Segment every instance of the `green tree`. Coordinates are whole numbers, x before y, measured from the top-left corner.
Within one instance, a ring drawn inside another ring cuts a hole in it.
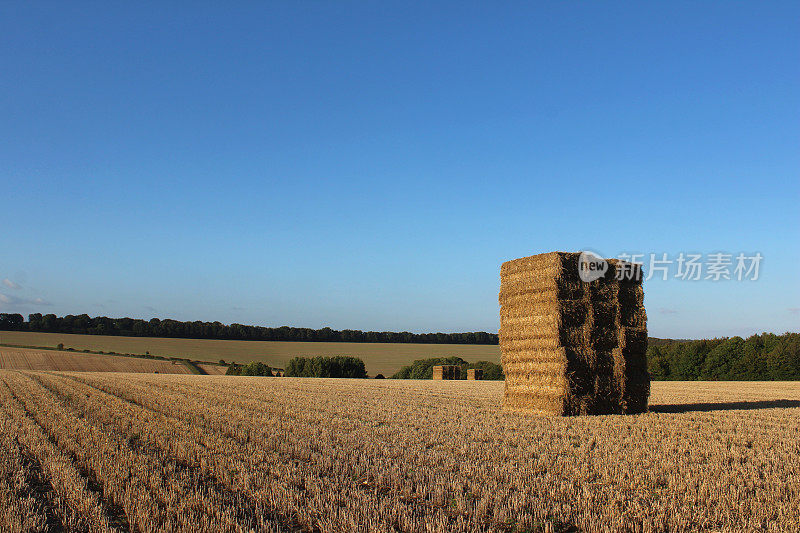
[[[355,357],[347,356],[336,356],[332,357],[320,356],[310,358],[302,357],[296,357],[288,362],[284,375],[288,377],[317,377],[340,378],[366,378],[367,376],[363,360]]]
[[[22,329],[24,326],[24,319],[22,315],[18,313],[0,313],[0,330],[9,330],[13,331]]]
[[[261,362],[252,362],[242,368],[240,375],[245,376],[273,376],[272,372],[271,367]]]
[[[743,355],[743,340],[739,337],[735,337],[730,339],[726,339],[720,342],[709,351],[705,357],[697,379],[712,380],[729,379],[736,373],[735,369],[739,358]]]

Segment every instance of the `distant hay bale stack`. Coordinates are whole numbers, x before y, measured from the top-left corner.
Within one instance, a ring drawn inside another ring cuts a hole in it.
[[[433,374],[432,379],[437,380],[456,380],[460,379],[460,374],[461,368],[457,365],[438,365],[433,367]]]
[[[467,380],[483,380],[483,369],[468,369],[467,372]]]
[[[634,413],[646,412],[650,386],[646,363],[647,334],[640,266],[612,259],[606,260],[608,268],[598,279],[588,282],[581,280],[578,253],[552,252],[506,262],[501,267],[500,314],[500,343],[505,380],[504,408],[513,411],[560,415]],[[619,280],[618,272],[629,273]]]

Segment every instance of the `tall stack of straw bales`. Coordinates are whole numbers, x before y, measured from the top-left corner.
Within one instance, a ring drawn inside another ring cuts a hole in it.
[[[581,280],[578,253],[553,252],[509,261],[502,265],[500,299],[501,311],[500,343],[505,380],[504,407],[512,411],[561,415],[635,413],[647,411],[650,383],[646,365],[647,334],[640,266],[612,259],[607,260],[608,270],[598,279],[588,282]],[[629,274],[618,280],[621,270]]]
[[[433,380],[456,380],[460,379],[460,374],[461,368],[457,365],[438,365],[433,367]]]
[[[468,369],[467,372],[467,380],[482,380],[483,378],[483,369],[477,368],[479,369]]]

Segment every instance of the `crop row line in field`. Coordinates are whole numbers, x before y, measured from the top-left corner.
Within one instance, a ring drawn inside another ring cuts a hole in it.
[[[63,530],[63,524],[56,511],[55,492],[49,480],[44,474],[40,463],[27,447],[20,442],[15,430],[19,426],[4,412],[0,410],[0,520],[14,531],[36,531]]]
[[[454,492],[450,487],[454,478],[449,476],[442,479],[441,475],[434,478],[432,474],[440,466],[435,463],[435,456],[431,455],[432,461],[426,466],[416,465],[412,468],[401,470],[391,461],[387,461],[386,468],[387,472],[380,483],[373,479],[369,469],[349,476],[347,482],[353,489],[361,491],[365,489],[382,494],[399,491],[401,495],[405,492],[396,484],[397,480],[410,479],[416,487],[421,487],[426,491],[422,495],[408,494],[402,497],[401,503],[411,503],[419,513],[439,508],[443,502],[456,500],[460,502],[457,507],[458,513],[448,510],[446,514],[463,514],[479,508],[474,507],[480,503],[465,497],[464,489]],[[193,402],[178,402],[180,397],[169,398],[160,394],[153,394],[151,390],[143,388],[138,391],[142,395],[135,398],[134,402],[142,402],[157,410],[164,411],[171,408],[181,410],[192,409]],[[353,446],[359,446],[367,442],[357,440],[341,447],[348,455],[342,457],[342,463],[346,465],[348,459],[380,455],[375,453],[363,453],[353,450]],[[130,399],[133,393],[131,384],[125,383],[124,390],[116,387],[114,383],[106,383],[103,379],[105,389],[116,395],[121,394]],[[191,418],[195,424],[208,424],[202,420],[213,417],[214,413],[208,410],[201,410],[188,417],[185,413],[182,417]],[[226,409],[226,418],[222,420],[223,424],[232,422],[231,418],[240,414],[240,409]],[[318,477],[333,477],[337,473],[331,470],[314,471]],[[317,440],[313,434],[299,435],[303,441],[312,445]],[[486,461],[476,462],[475,466],[466,465],[468,469],[485,469]],[[308,463],[312,456],[303,454],[301,462]],[[242,440],[239,444],[244,444],[256,439],[248,435],[247,441]],[[466,494],[479,489],[476,482]],[[491,472],[484,472],[477,478],[491,476]],[[562,477],[571,487],[575,481]],[[215,431],[218,427],[213,424],[207,428]],[[337,465],[337,458],[333,456],[333,466]],[[288,459],[297,461],[298,457],[294,455]],[[414,457],[425,460],[426,455]],[[339,484],[343,485],[345,480],[339,478]],[[304,426],[306,430],[316,426]],[[391,475],[394,469],[399,475]],[[498,479],[502,480],[502,471]],[[484,505],[484,509],[488,510],[488,506]],[[199,405],[206,405],[206,401]]]
[[[120,464],[121,468],[130,472],[146,472],[158,464],[162,476],[145,476],[143,488],[157,495],[165,515],[171,516],[177,513],[186,512],[185,504],[179,494],[190,495],[191,504],[190,509],[196,516],[199,510],[201,515],[211,517],[220,525],[226,525],[226,530],[248,530],[259,525],[259,520],[266,517],[268,513],[257,513],[263,507],[237,497],[237,493],[220,489],[224,486],[207,473],[201,473],[198,467],[187,460],[170,455],[163,447],[147,447],[141,445],[140,432],[130,433],[135,427],[130,423],[137,418],[121,420],[116,409],[92,411],[74,403],[81,398],[58,388],[54,382],[44,383],[39,376],[34,376],[40,386],[50,394],[76,417],[86,421],[100,435],[113,435],[112,439],[98,445],[104,450],[108,450]],[[189,529],[193,519],[190,513],[183,527]],[[275,528],[276,524],[261,523],[262,529]],[[179,445],[172,450],[184,448]]]
[[[130,525],[125,511],[121,506],[105,497],[104,491],[95,471],[79,458],[76,453],[59,443],[57,438],[37,416],[36,412],[29,411],[26,404],[12,392],[15,399],[19,401],[31,418],[47,436],[51,443],[59,447],[64,455],[70,459],[76,469],[86,481],[88,489],[98,496],[99,501],[107,515],[112,526],[121,531],[130,531]],[[37,375],[29,375],[30,379],[43,388],[51,390],[39,380]],[[63,397],[59,397],[62,406],[67,407]],[[56,395],[55,391],[50,390]]]
[[[384,448],[379,451],[369,448],[359,451],[358,447],[375,439],[356,439],[351,442],[340,442],[338,447],[349,452],[347,457],[342,456],[342,461],[346,463],[348,459],[364,456],[379,457],[386,461],[378,467],[373,464],[364,476],[353,476],[352,480],[364,487],[368,487],[382,494],[397,492],[402,502],[415,502],[417,506],[434,508],[438,505],[429,499],[433,492],[440,492],[437,499],[441,501],[454,501],[458,503],[456,509],[448,510],[448,514],[468,513],[475,510],[476,501],[469,498],[469,493],[479,489],[477,483],[469,489],[460,488],[454,491],[452,487],[456,470],[452,470],[453,477],[431,476],[437,469],[441,472],[441,464],[437,464],[434,454],[414,454],[413,461],[425,460],[429,455],[432,460],[427,464],[411,465],[403,456],[395,456]],[[492,472],[480,472],[488,467],[488,463],[479,456],[477,449],[473,464],[468,457],[460,457],[453,467],[458,468],[462,474],[477,478],[491,476]],[[429,491],[420,496],[406,493],[396,482],[403,479],[410,480],[418,487],[424,487]],[[335,425],[336,417],[318,420],[311,427],[329,426]],[[168,398],[156,398],[151,394],[145,397],[148,402],[162,401],[168,406],[172,401]],[[391,483],[380,482],[371,474],[378,468],[382,471],[381,479],[391,481]],[[319,440],[318,435],[311,434],[303,440],[312,444]],[[240,406],[232,405],[229,411],[237,414],[241,412]],[[204,402],[213,403],[215,399],[204,396]],[[219,398],[221,402],[229,401],[231,394],[226,398]],[[290,403],[293,399],[289,397],[283,400]],[[126,383],[125,389],[128,393],[130,389]],[[258,420],[252,420],[253,424],[258,425]],[[212,416],[206,412],[200,416]],[[470,476],[469,472],[474,472],[476,476]],[[338,451],[334,448],[327,453]],[[142,394],[146,394],[146,389],[142,389]],[[397,468],[405,464],[405,469]],[[502,470],[498,475],[502,478]],[[229,416],[227,422],[232,422]],[[398,448],[405,449],[406,445]],[[569,479],[564,475],[562,479]]]
[[[75,426],[75,433],[69,434],[71,428],[62,425],[49,428],[51,432],[59,436],[63,446],[68,449],[86,464],[91,464],[106,475],[101,478],[107,493],[117,500],[122,500],[127,512],[141,530],[149,530],[156,526],[188,531],[204,517],[215,517],[220,525],[232,523],[230,518],[223,513],[224,509],[218,509],[215,502],[209,502],[206,494],[202,491],[193,491],[191,476],[181,477],[179,472],[169,470],[164,462],[150,459],[135,452],[126,440],[111,438],[117,434],[110,428],[86,424],[83,417],[75,417],[58,410],[56,406],[61,405],[63,410],[70,407],[57,397],[45,404],[52,409],[45,414],[48,420],[64,420]],[[36,403],[36,398],[48,396],[46,389],[41,389],[38,394],[29,394],[30,407],[44,408]],[[153,467],[160,464],[163,475],[154,474]],[[189,498],[180,497],[181,493]],[[231,530],[230,524],[225,530]]]
[[[306,508],[313,507],[308,503],[309,497],[314,500],[329,500],[329,494],[323,498],[320,494],[310,495],[303,476],[293,473],[291,462],[279,461],[264,456],[264,450],[252,445],[244,454],[239,450],[241,442],[216,443],[210,434],[193,424],[188,424],[177,417],[171,420],[167,437],[172,442],[179,440],[183,449],[187,441],[174,438],[182,433],[186,436],[193,434],[202,440],[203,448],[209,452],[205,457],[201,457],[199,452],[195,457],[203,463],[214,462],[222,459],[228,468],[216,469],[226,473],[232,468],[245,479],[263,470],[264,465],[270,465],[272,471],[266,478],[262,476],[256,480],[258,486],[263,487],[265,478],[272,489],[269,493],[293,492],[287,495],[294,499],[300,498],[296,506],[299,510],[304,503]],[[106,393],[110,399],[114,399],[121,404],[107,410],[113,412],[121,412],[131,407],[127,397],[124,401],[112,393]],[[164,417],[154,420],[142,419],[143,425],[149,429],[164,426]],[[284,484],[283,490],[276,490],[275,483]],[[316,513],[317,518],[323,517],[324,513]],[[140,413],[145,417],[150,415],[146,413]],[[287,479],[289,483],[280,483]],[[231,463],[233,457],[237,461]],[[255,462],[252,458],[259,458]]]
[[[107,427],[109,431],[125,436],[129,446],[152,456],[151,460],[161,464],[163,470],[165,461],[177,471],[186,471],[197,484],[196,491],[209,487],[220,495],[220,500],[232,509],[247,514],[245,522],[252,527],[267,527],[260,521],[267,517],[275,523],[269,527],[280,527],[292,531],[301,528],[295,518],[267,508],[266,502],[255,500],[252,494],[235,487],[232,483],[219,479],[212,468],[207,467],[207,455],[213,448],[207,439],[208,433],[170,412],[164,412],[140,403],[135,400],[109,392],[100,387],[69,376],[49,376],[53,381],[43,385],[72,403],[81,416]],[[87,393],[84,398],[75,387],[84,387],[100,394]],[[58,377],[70,381],[70,385],[60,383]],[[129,415],[126,419],[120,418],[120,412]],[[100,405],[92,405],[88,400],[90,396],[92,401]],[[220,454],[211,459],[218,460]],[[176,440],[176,436],[184,437]]]
[[[124,503],[126,493],[143,498],[124,505],[132,530],[149,529],[236,531],[254,530],[456,532],[562,531],[566,529],[658,531],[703,529],[788,530],[800,512],[800,438],[796,408],[684,413],[656,413],[627,417],[530,418],[494,412],[499,403],[488,391],[501,389],[485,382],[458,389],[464,398],[453,401],[454,384],[357,382],[346,380],[284,380],[245,378],[21,372],[0,374],[0,402],[15,393],[22,406],[9,400],[0,405],[0,445],[24,430],[58,449],[90,486],[93,471],[105,499]],[[3,497],[3,466],[21,462],[0,448],[0,503]],[[67,501],[57,480],[49,494],[55,503]],[[42,426],[18,423],[7,414],[36,417]],[[27,498],[30,514],[43,520],[42,504]],[[149,501],[157,504],[150,523],[141,521]],[[52,508],[68,525],[72,507]],[[800,387],[775,393],[800,398]],[[709,386],[706,395],[717,395],[722,388]]]
[[[51,514],[58,514],[60,522],[67,528],[88,529],[92,531],[126,531],[123,521],[120,528],[114,526],[110,517],[103,505],[101,497],[90,485],[89,481],[76,465],[74,458],[59,448],[57,441],[47,430],[35,413],[29,410],[24,401],[5,380],[2,396],[5,413],[23,428],[19,435],[24,445],[49,479],[49,483],[58,496],[59,501],[49,496],[53,492],[48,492]]]
[[[307,453],[298,456],[296,449],[281,450],[274,447],[266,446],[250,433],[244,439],[233,431],[226,430],[225,425],[231,423],[230,419],[241,415],[238,410],[226,411],[224,418],[207,409],[193,410],[193,402],[184,402],[180,406],[175,402],[178,398],[170,398],[163,395],[146,394],[143,390],[140,397],[126,384],[124,390],[105,384],[95,387],[87,383],[90,387],[95,388],[127,403],[145,407],[152,412],[171,418],[177,423],[183,425],[185,430],[197,432],[206,438],[205,446],[210,449],[214,449],[214,444],[207,436],[212,433],[231,441],[223,446],[243,462],[251,462],[253,469],[265,464],[303,466],[312,469],[311,475],[299,476],[295,473],[289,477],[297,479],[291,485],[302,494],[308,493],[305,478],[335,479],[338,486],[345,487],[370,499],[373,504],[377,505],[380,497],[394,487],[378,488],[376,483],[364,483],[364,475],[355,475],[348,469],[336,468],[342,466],[335,461],[325,464],[311,460],[312,456]],[[408,508],[409,513],[437,510],[437,506],[418,498],[409,498],[403,502]],[[253,422],[247,417],[239,422]],[[244,446],[244,454],[238,451]],[[85,383],[84,379],[72,378]],[[208,419],[213,417],[218,424]],[[268,452],[272,453],[272,457],[264,454]],[[287,477],[285,473],[278,478]],[[187,424],[186,420],[191,420],[191,424]],[[172,427],[173,435],[176,427]]]

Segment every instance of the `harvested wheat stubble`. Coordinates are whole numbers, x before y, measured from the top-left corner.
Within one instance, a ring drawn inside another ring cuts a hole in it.
[[[504,407],[512,411],[560,415],[633,413],[646,412],[650,386],[646,365],[647,331],[639,266],[612,259],[607,260],[609,267],[603,276],[593,282],[583,282],[579,276],[579,253],[552,252],[506,262],[501,267],[500,314],[500,343],[505,379]],[[618,269],[632,269],[633,275],[621,280],[615,275]]]
[[[460,374],[461,368],[457,365],[438,365],[433,367],[433,374],[432,379],[437,380],[456,380],[460,379]]]
[[[467,380],[483,380],[483,369],[468,369],[467,372]]]
[[[68,352],[63,351],[0,347],[0,369],[33,370],[108,372],[134,372],[170,374],[186,374],[190,371],[185,365],[167,361],[124,356],[91,354]],[[214,365],[209,365],[208,373],[212,373]]]
[[[654,382],[651,412],[633,417],[555,417],[545,420],[500,413],[503,384],[498,381],[444,383],[428,380],[386,380],[204,376],[151,374],[0,372],[0,531],[241,532],[361,532],[454,533],[569,532],[800,531],[800,382]]]

